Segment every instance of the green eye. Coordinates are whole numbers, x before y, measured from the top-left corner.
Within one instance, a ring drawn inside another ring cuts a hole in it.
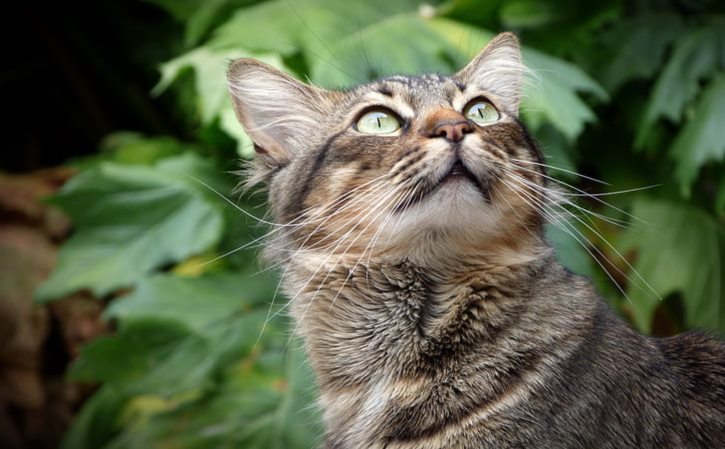
[[[391,134],[400,129],[401,123],[395,114],[389,111],[377,109],[377,110],[370,111],[361,116],[356,123],[355,127],[359,132],[367,134]]]
[[[490,124],[499,121],[500,115],[496,108],[489,102],[481,98],[470,103],[464,110],[465,116],[476,123],[482,125]]]

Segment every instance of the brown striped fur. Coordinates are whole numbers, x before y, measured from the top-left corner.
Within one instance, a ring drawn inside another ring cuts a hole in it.
[[[329,449],[556,448],[717,448],[725,443],[725,348],[721,342],[697,333],[659,340],[636,334],[609,310],[587,280],[564,269],[556,261],[543,235],[544,216],[537,204],[549,201],[540,151],[517,118],[523,70],[517,39],[508,32],[499,36],[457,75],[392,76],[348,91],[329,91],[302,84],[260,62],[243,58],[230,66],[229,81],[238,117],[255,143],[260,156],[253,179],[268,184],[271,214],[280,225],[269,238],[267,257],[283,266],[282,287],[291,300],[291,312],[317,375]],[[384,106],[402,118],[402,129],[391,135],[366,135],[355,130],[355,120],[371,107]],[[464,105],[478,96],[487,98],[502,115],[498,122],[481,127],[462,116]],[[440,124],[468,122],[460,142],[435,133]],[[525,170],[513,159],[532,162]],[[466,170],[456,172],[456,162]]]

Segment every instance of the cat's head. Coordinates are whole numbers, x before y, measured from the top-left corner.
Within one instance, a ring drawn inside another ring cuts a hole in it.
[[[257,160],[253,179],[267,182],[272,215],[284,227],[279,244],[293,251],[302,249],[360,257],[364,252],[407,255],[418,254],[423,258],[466,251],[490,252],[497,248],[517,249],[525,241],[540,240],[542,221],[535,205],[543,200],[537,187],[544,186],[541,154],[518,119],[524,68],[517,38],[508,32],[495,37],[466,67],[453,75],[392,76],[345,91],[331,91],[304,84],[255,59],[241,59],[233,62],[227,74],[236,114],[255,145]]]

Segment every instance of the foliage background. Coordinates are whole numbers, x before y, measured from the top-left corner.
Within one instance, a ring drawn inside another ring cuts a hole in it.
[[[314,384],[298,343],[291,337],[282,299],[276,297],[275,273],[257,266],[254,240],[266,230],[246,215],[263,216],[263,195],[232,196],[238,159],[250,157],[251,145],[233,116],[225,87],[225,67],[232,58],[253,56],[322,86],[341,88],[391,73],[455,72],[498,31],[515,30],[523,41],[525,61],[538,75],[528,87],[521,115],[542,144],[556,177],[576,195],[653,187],[624,194],[577,198],[578,204],[626,226],[569,207],[573,217],[550,230],[562,261],[576,271],[592,277],[611,305],[643,332],[666,336],[694,327],[725,331],[725,158],[725,7],[715,0],[601,2],[510,0],[429,2],[377,0],[342,2],[334,0],[147,0],[84,5],[89,22],[58,25],[48,16],[34,36],[77,66],[65,71],[72,93],[41,85],[31,94],[41,98],[15,115],[21,130],[32,113],[59,115],[48,123],[51,136],[68,136],[84,151],[38,156],[44,164],[64,162],[78,171],[48,202],[68,214],[75,229],[61,248],[57,268],[35,293],[41,305],[84,291],[105,305],[103,317],[115,331],[85,345],[66,373],[71,380],[100,385],[80,409],[62,443],[67,449],[159,447],[198,448],[308,448],[319,442],[322,433],[314,403]],[[15,172],[32,166],[20,155],[3,159]],[[607,181],[604,185],[572,174],[569,170]],[[19,139],[17,148],[35,148]],[[52,138],[39,133],[43,145]],[[63,18],[73,14],[55,10]]]

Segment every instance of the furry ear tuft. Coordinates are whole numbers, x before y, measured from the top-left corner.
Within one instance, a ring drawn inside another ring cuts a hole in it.
[[[517,116],[520,101],[524,75],[528,70],[523,63],[518,39],[513,33],[505,32],[494,37],[482,51],[465,67],[454,76],[466,84],[474,84],[486,91],[490,92],[499,98],[509,113]]]
[[[271,66],[250,58],[244,58],[233,61],[228,70],[227,79],[236,116],[253,142],[257,155],[269,168],[276,168],[284,165],[291,160],[295,153],[297,142],[318,125],[323,112],[317,109],[323,104],[321,90],[302,83]]]

